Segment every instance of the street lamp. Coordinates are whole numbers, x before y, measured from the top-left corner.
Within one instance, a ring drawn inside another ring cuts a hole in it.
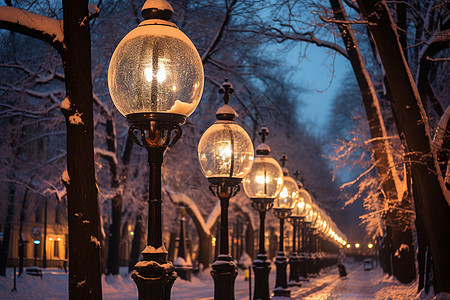
[[[289,280],[291,285],[294,285],[294,281],[297,282],[295,285],[301,285],[298,283],[300,280],[300,269],[300,259],[297,255],[297,248],[296,250],[297,243],[296,239],[298,234],[297,235],[298,228],[302,221],[306,216],[311,208],[312,201],[310,196],[308,192],[303,188],[299,188],[299,195],[297,203],[291,213],[288,220],[289,220],[293,227],[293,248],[289,258],[290,270]]]
[[[277,270],[276,275],[276,285],[274,291],[274,296],[281,296],[290,297],[290,291],[287,287],[287,274],[286,272],[287,260],[284,253],[284,220],[290,215],[291,211],[297,203],[299,195],[299,190],[297,184],[293,178],[289,176],[288,171],[285,167],[285,164],[287,160],[287,156],[283,154],[281,159],[283,170],[283,186],[277,198],[275,199],[273,208],[274,210],[274,214],[279,218],[280,224],[279,250],[275,262]]]
[[[270,299],[269,285],[268,280],[270,269],[270,263],[267,259],[265,248],[265,216],[267,211],[273,206],[273,202],[281,190],[283,183],[283,172],[277,161],[270,156],[270,147],[265,143],[265,139],[269,132],[267,128],[263,126],[259,134],[262,138],[262,143],[256,148],[256,156],[251,170],[248,175],[244,178],[243,183],[244,190],[249,198],[251,199],[253,208],[259,212],[260,219],[259,240],[259,250],[256,258],[253,263],[253,267],[255,274],[254,299]]]
[[[217,121],[205,131],[199,142],[198,149],[198,155],[201,168],[203,173],[210,183],[210,190],[214,195],[220,199],[221,210],[220,245],[220,251],[216,261],[213,264],[211,273],[215,284],[214,299],[234,299],[234,282],[237,275],[237,269],[229,253],[228,228],[228,213],[229,199],[235,195],[239,190],[239,185],[243,179],[251,169],[254,157],[254,149],[250,138],[245,130],[234,121],[237,115],[233,108],[228,104],[230,96],[235,92],[230,82],[226,79],[219,91],[224,97],[225,105],[219,108],[216,114]]]
[[[176,277],[172,263],[167,261],[167,251],[162,242],[162,229],[161,168],[165,150],[176,143],[182,133],[180,125],[194,111],[200,100],[203,91],[204,77],[202,62],[194,44],[170,20],[173,14],[173,8],[164,0],[147,0],[142,9],[143,22],[123,38],[112,55],[108,72],[108,84],[111,96],[115,106],[127,119],[131,125],[128,132],[130,137],[139,145],[147,149],[149,168],[149,201],[147,246],[142,252],[143,260],[136,264],[132,277],[138,288],[140,299],[169,299],[170,291]]]

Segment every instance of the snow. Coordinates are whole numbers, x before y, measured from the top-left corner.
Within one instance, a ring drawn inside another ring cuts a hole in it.
[[[73,115],[69,116],[69,123],[75,125],[84,125],[84,124],[81,118],[82,114],[77,111]]]
[[[171,6],[167,1],[163,0],[147,0],[144,4],[142,8],[142,10],[147,9],[157,8],[159,10],[168,10],[173,11],[172,7]]]
[[[70,110],[71,107],[71,103],[68,97],[67,97],[62,101],[61,105],[61,109],[66,110]]]
[[[302,287],[289,287],[292,299],[303,299],[307,300],[320,299],[372,299],[383,300],[387,299],[404,300],[432,300],[435,295],[416,294],[417,283],[403,285],[395,281],[393,277],[384,275],[380,269],[376,268],[370,271],[363,271],[361,262],[354,264],[347,262],[345,263],[348,273],[347,278],[340,278],[336,266],[323,271],[315,278],[311,278],[307,281],[302,281]],[[7,277],[0,277],[0,299],[6,300],[25,299],[41,300],[48,299],[68,299],[68,274],[61,269],[43,269],[43,277],[41,278],[24,274],[17,278],[17,291],[12,293],[13,281],[13,269],[7,268]],[[207,269],[192,276],[191,282],[177,279],[174,284],[171,295],[173,299],[213,299],[214,289],[214,284],[210,273],[211,269]],[[137,299],[137,288],[127,271],[127,267],[122,267],[118,276],[102,276],[102,285],[103,299],[107,300],[112,299],[118,300],[123,299]],[[245,281],[244,270],[239,269],[235,284],[235,300],[249,299],[249,281]],[[269,279],[270,290],[272,293],[275,286],[275,268],[273,264]],[[434,300],[449,299],[449,294],[439,294]],[[252,290],[254,286],[254,275],[252,271]],[[277,297],[272,297],[273,300],[287,298]]]
[[[168,253],[166,249],[163,245],[158,248],[157,249],[150,245],[147,245],[145,249],[141,252],[144,254],[151,253]]]
[[[175,261],[173,263],[174,266],[179,267],[192,267],[192,264],[189,258],[188,257],[187,262],[184,258],[180,257],[177,257]]]
[[[63,172],[62,177],[62,181],[65,183],[63,184],[69,185],[70,183],[70,179],[67,169]]]
[[[53,37],[53,42],[58,42],[62,44],[64,39],[63,28],[63,21],[57,20],[16,8],[7,6],[2,6],[0,9],[0,20],[6,21],[6,22],[18,24],[20,25]]]
[[[95,237],[91,235],[90,237],[90,241],[95,244],[96,244],[97,247],[100,248],[100,244],[99,240]],[[84,221],[83,222],[84,224]]]
[[[177,100],[176,100],[174,105],[167,112],[189,116],[195,109],[198,104],[198,102],[188,103]]]

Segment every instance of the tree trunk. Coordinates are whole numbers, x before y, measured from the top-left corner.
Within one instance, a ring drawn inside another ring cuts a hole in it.
[[[357,0],[364,17],[369,23],[369,27],[372,33],[383,64],[392,93],[392,101],[398,115],[397,119],[401,124],[396,127],[404,130],[398,133],[405,136],[408,152],[406,158],[411,160],[413,183],[416,187],[422,201],[416,207],[416,213],[421,215],[432,253],[434,272],[434,285],[435,293],[450,291],[450,240],[445,237],[450,237],[450,208],[445,198],[443,182],[438,165],[436,155],[431,148],[431,139],[426,116],[417,89],[410,72],[400,45],[393,20],[385,1],[371,0]]]
[[[24,261],[24,242],[22,238],[23,227],[26,220],[27,201],[28,193],[28,188],[26,188],[25,191],[23,198],[20,214],[19,227],[19,276],[23,273]]]
[[[202,265],[202,270],[208,268],[210,264],[211,260],[211,253],[212,239],[211,235],[209,235],[205,233],[199,233],[199,244],[198,261],[199,265]]]
[[[134,269],[134,267],[138,261],[140,253],[142,249],[141,247],[141,243],[143,232],[142,215],[137,213],[136,218],[133,240],[132,241],[132,247],[130,255],[129,265],[128,272],[131,273]]]
[[[102,299],[100,260],[100,227],[98,193],[95,181],[93,135],[93,102],[91,68],[90,28],[88,18],[88,0],[77,1],[63,0],[64,40],[66,47],[63,57],[66,86],[66,96],[70,102],[70,108],[63,111],[66,117],[67,137],[67,176],[64,176],[67,190],[68,208],[69,242],[69,299]]]
[[[368,72],[365,66],[354,32],[348,24],[338,23],[338,27],[344,43],[355,75],[360,89],[369,126],[376,166],[386,199],[390,207],[395,207],[399,200],[404,195],[399,195],[399,188],[396,184],[396,179],[399,183],[398,176],[395,171],[394,161],[390,149],[378,99]],[[393,264],[394,276],[403,283],[409,283],[415,279],[414,251],[408,251],[392,260]],[[392,230],[392,238],[393,244],[399,246],[413,238],[410,226],[407,224],[396,224],[401,227],[399,233],[397,229]],[[348,19],[343,6],[341,0],[329,0],[336,20],[348,21]],[[391,219],[395,217],[389,211],[385,217],[388,221],[386,226],[390,226]],[[395,245],[391,250],[396,251]],[[395,215],[399,212],[394,211]],[[380,206],[384,206],[382,202]]]
[[[6,271],[7,261],[9,253],[9,249],[11,229],[14,213],[15,198],[16,190],[16,186],[11,182],[8,186],[8,190],[7,201],[8,201],[6,217],[3,233],[3,241],[0,248],[0,276],[6,276]]]

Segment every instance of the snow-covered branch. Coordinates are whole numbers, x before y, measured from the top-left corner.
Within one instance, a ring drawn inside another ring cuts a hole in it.
[[[206,223],[205,223],[204,219],[199,210],[197,205],[195,203],[191,198],[184,194],[173,191],[169,186],[165,185],[164,187],[165,191],[169,198],[171,202],[177,205],[181,205],[186,207],[188,211],[194,216],[193,219],[194,223],[196,223],[207,236],[211,234],[210,230],[215,223],[217,219],[220,214],[220,205],[218,200],[209,216]]]
[[[36,14],[17,8],[6,6],[0,6],[0,28],[5,29],[26,35],[35,38],[39,39],[48,43],[61,53],[65,50],[63,28],[62,21]]]

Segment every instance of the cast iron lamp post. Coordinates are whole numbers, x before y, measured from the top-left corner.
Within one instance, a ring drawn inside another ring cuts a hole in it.
[[[293,178],[289,176],[288,171],[285,167],[285,162],[287,161],[287,157],[284,153],[281,159],[283,170],[283,187],[277,198],[275,199],[273,208],[274,210],[274,214],[279,218],[280,224],[279,250],[275,262],[277,271],[276,274],[276,285],[274,291],[274,296],[281,296],[290,297],[290,291],[287,286],[287,274],[286,270],[287,264],[287,260],[284,253],[284,221],[290,214],[297,202],[299,196],[299,192],[297,184]]]
[[[301,188],[299,190],[299,195],[297,203],[288,219],[293,227],[293,248],[289,258],[290,269],[290,273],[289,278],[290,285],[296,285],[301,286],[299,277],[300,275],[299,271],[300,265],[299,257],[297,255],[297,248],[296,250],[297,242],[296,240],[297,236],[297,232],[298,228],[302,221],[309,212],[312,203],[311,198],[308,192],[305,189]]]
[[[268,280],[270,269],[270,262],[267,258],[265,247],[265,216],[267,211],[273,206],[273,202],[281,190],[283,183],[283,172],[277,161],[270,156],[270,147],[265,143],[265,139],[269,132],[267,128],[263,126],[259,134],[262,138],[262,143],[256,148],[256,156],[250,173],[244,178],[243,183],[244,190],[249,198],[251,199],[253,208],[259,212],[260,221],[259,238],[259,250],[256,258],[253,263],[253,268],[255,275],[254,299],[262,299],[266,300],[270,299],[269,285]]]
[[[165,150],[176,143],[182,133],[180,125],[194,111],[200,100],[203,91],[204,77],[202,62],[194,44],[170,20],[173,14],[173,8],[164,0],[147,0],[142,9],[142,15],[145,20],[135,29],[126,35],[117,47],[112,56],[108,73],[108,84],[112,100],[119,112],[123,114],[131,124],[128,134],[135,142],[147,150],[149,167],[149,201],[147,246],[142,252],[143,260],[136,264],[132,277],[138,287],[139,299],[169,299],[172,285],[177,277],[172,263],[167,261],[167,251],[162,242],[161,168]]]
[[[229,99],[234,90],[227,78],[219,90],[224,97],[225,105],[219,108],[216,114],[217,121],[205,131],[199,142],[198,149],[198,155],[201,168],[203,173],[210,183],[210,189],[213,194],[220,199],[221,210],[220,239],[220,251],[216,260],[213,264],[211,274],[214,280],[215,287],[214,294],[214,299],[220,299],[227,300],[234,299],[234,282],[237,275],[237,267],[233,262],[229,250],[228,225],[228,213],[229,199],[235,195],[239,190],[239,185],[243,179],[251,169],[254,157],[254,149],[250,138],[245,130],[234,121],[237,115],[233,108],[228,105]]]

